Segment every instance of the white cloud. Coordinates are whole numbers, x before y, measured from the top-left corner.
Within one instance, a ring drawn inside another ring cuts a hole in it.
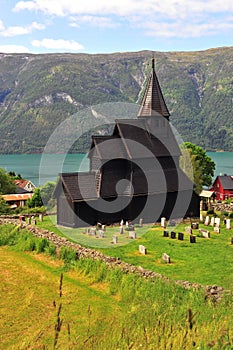
[[[92,26],[96,27],[109,28],[113,28],[118,26],[118,24],[113,22],[111,18],[108,17],[98,16],[84,15],[86,16],[73,17],[71,18],[72,22],[71,21],[70,26],[76,27],[80,27],[79,23],[85,23]]]
[[[62,50],[75,51],[79,51],[84,49],[83,45],[73,40],[55,39],[54,39],[45,38],[40,41],[41,40],[34,40],[30,43],[35,47],[42,47],[47,49],[56,50]]]
[[[7,53],[29,53],[29,49],[26,47],[22,45],[0,45],[0,52]]]
[[[225,0],[219,4],[219,0],[164,0],[160,2],[157,0],[127,0],[67,0],[24,0],[16,3],[13,11],[20,11],[24,10],[35,11],[40,11],[47,15],[68,17],[71,27],[78,27],[83,23],[87,23],[93,26],[112,27],[118,25],[122,21],[130,23],[131,27],[139,27],[144,29],[147,35],[169,37],[194,37],[213,34],[219,29],[219,34],[224,33],[226,28],[231,29],[231,24],[227,17],[233,13],[233,0]],[[76,16],[74,21],[69,18],[72,16]],[[114,23],[111,17],[114,16]],[[217,28],[213,27],[217,24]]]
[[[31,33],[34,29],[38,30],[42,30],[45,29],[45,26],[41,24],[36,22],[32,22],[30,25],[26,26],[13,26],[6,28],[4,26],[2,22],[0,24],[0,36],[9,37],[11,37],[19,35],[25,35]]]

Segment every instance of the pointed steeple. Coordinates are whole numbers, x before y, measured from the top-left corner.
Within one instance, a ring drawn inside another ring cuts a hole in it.
[[[152,70],[145,92],[142,101],[141,107],[137,116],[139,118],[143,118],[157,116],[162,116],[169,120],[170,113],[169,112],[164,99],[155,71],[154,62],[154,57],[152,60]]]

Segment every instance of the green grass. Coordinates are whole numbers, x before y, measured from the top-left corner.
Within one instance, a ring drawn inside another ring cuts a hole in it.
[[[51,222],[50,218],[46,217],[44,222],[38,225],[52,231],[62,234],[83,245],[93,247],[100,250],[107,255],[118,257],[125,261],[138,266],[139,265],[164,275],[173,280],[186,280],[206,285],[211,285],[216,284],[228,289],[233,290],[233,264],[232,260],[233,252],[233,245],[229,244],[233,234],[232,230],[227,230],[221,227],[220,234],[214,233],[213,227],[207,227],[210,232],[210,240],[196,236],[196,244],[190,244],[188,234],[184,234],[184,241],[173,240],[170,238],[163,237],[163,231],[159,226],[152,228],[151,226],[140,228],[136,228],[137,239],[133,241],[128,238],[128,233],[125,233],[122,238],[118,233],[119,227],[107,228],[106,237],[103,239],[93,238],[83,233],[84,229],[77,229],[57,228],[55,224],[55,217],[52,218],[53,222]],[[139,243],[146,246],[148,254],[144,256],[138,253],[138,249]],[[166,252],[171,258],[171,264],[165,264],[161,259],[162,253]],[[179,232],[185,232],[186,223],[170,229]],[[119,235],[119,243],[115,245],[111,244],[113,234]],[[198,230],[194,230],[194,234],[198,234]],[[199,226],[204,228],[204,225]]]

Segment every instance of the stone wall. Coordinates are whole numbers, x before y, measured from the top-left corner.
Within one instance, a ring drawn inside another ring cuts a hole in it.
[[[99,259],[104,262],[108,266],[118,268],[127,273],[134,273],[139,275],[144,278],[149,279],[153,282],[158,278],[168,281],[170,280],[166,277],[153,271],[145,269],[140,266],[137,267],[131,264],[124,262],[120,258],[107,256],[102,253],[90,248],[86,248],[76,243],[70,242],[67,238],[56,235],[54,232],[39,228],[34,225],[30,225],[23,221],[21,221],[17,218],[4,217],[0,217],[0,225],[5,224],[12,224],[17,226],[22,229],[25,229],[32,233],[35,237],[40,238],[46,238],[55,245],[58,249],[64,246],[68,247],[72,249],[76,250],[77,259],[90,258],[95,260]],[[204,286],[197,283],[193,283],[186,281],[179,280],[181,281],[175,281],[176,284],[181,285],[187,289],[193,288],[194,289],[203,288],[206,290],[207,296],[211,296],[218,300],[221,296],[224,291],[224,288],[215,285],[213,286]]]

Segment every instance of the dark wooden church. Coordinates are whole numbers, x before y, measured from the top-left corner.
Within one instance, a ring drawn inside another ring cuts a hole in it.
[[[154,60],[152,60],[152,71],[148,81],[140,109],[136,119],[119,119],[115,121],[115,126],[111,136],[92,136],[92,142],[88,156],[90,160],[90,168],[89,172],[61,173],[54,194],[57,200],[57,224],[72,227],[81,227],[98,223],[109,224],[120,222],[122,219],[133,222],[138,222],[141,217],[144,222],[152,223],[158,221],[162,216],[168,219],[183,218],[188,216],[199,217],[199,196],[195,193],[193,184],[179,166],[180,150],[169,121],[169,113],[154,68]]]

